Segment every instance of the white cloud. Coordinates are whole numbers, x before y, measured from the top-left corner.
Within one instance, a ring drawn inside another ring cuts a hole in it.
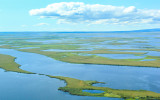
[[[39,23],[35,25],[32,26],[46,26],[50,24],[47,23]]]
[[[132,6],[128,7],[118,6],[107,5],[93,4],[85,4],[81,2],[62,2],[58,3],[54,3],[49,5],[45,8],[35,9],[30,10],[30,15],[35,16],[39,16],[42,18],[57,18],[59,19],[58,23],[75,23],[84,22],[92,24],[103,24],[101,23],[108,24],[129,24],[148,23],[159,23],[160,21],[160,10],[151,10],[137,9],[136,7]]]

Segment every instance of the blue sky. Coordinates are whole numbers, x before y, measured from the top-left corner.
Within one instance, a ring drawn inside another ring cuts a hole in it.
[[[129,30],[145,29],[156,28],[160,28],[160,0],[0,0],[0,31],[56,31],[115,31],[124,30],[122,31]],[[47,8],[48,4],[49,5],[51,6]]]

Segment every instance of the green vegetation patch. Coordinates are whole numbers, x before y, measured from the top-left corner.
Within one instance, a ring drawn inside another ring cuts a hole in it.
[[[125,43],[115,42],[111,42],[106,44],[113,45],[125,45],[129,43]]]
[[[89,96],[104,97],[121,98],[130,99],[128,98],[137,99],[144,99],[142,100],[149,99],[160,99],[160,94],[158,93],[153,92],[149,91],[139,90],[123,90],[113,89],[105,87],[100,87],[92,86],[92,84],[100,83],[101,82],[93,81],[85,81],[72,78],[59,76],[54,76],[46,75],[51,78],[56,78],[62,80],[63,80],[68,84],[64,87],[60,87],[59,90],[61,90],[65,92],[68,92],[73,95],[85,96]],[[100,90],[105,92],[103,93],[94,93],[84,92],[81,90]]]
[[[19,51],[29,52],[41,54],[55,59],[58,60],[71,63],[88,64],[98,64],[111,65],[115,65],[132,66],[149,67],[160,67],[160,59],[156,58],[158,57],[152,56],[147,56],[147,59],[157,59],[153,61],[139,61],[144,59],[112,59],[104,57],[96,56],[97,55],[85,56],[79,55],[75,53],[63,52],[55,52],[45,51],[41,51],[38,49],[24,49],[26,50],[21,50]]]
[[[86,42],[84,43],[89,42],[99,42],[110,41],[114,41],[112,40],[116,41],[121,40],[126,40],[124,41],[129,40],[140,39],[138,38],[130,38],[116,37],[87,37],[89,38],[80,39],[76,41]]]
[[[76,45],[72,44],[73,45],[67,44],[42,44],[38,42],[33,42],[19,41],[13,41],[9,43],[7,42],[4,43],[7,45],[4,45],[0,46],[2,48],[15,49],[27,47],[38,47],[42,49],[42,50],[51,49],[56,49],[71,50],[76,50],[81,48],[81,46],[80,45]]]
[[[139,55],[147,53],[145,52],[126,52],[116,51],[112,51],[109,49],[100,49],[100,50],[86,51],[81,51],[78,53],[83,53],[96,54],[136,54]]]
[[[15,63],[15,59],[17,58],[7,55],[0,54],[0,68],[4,69],[5,71],[9,71],[21,73],[33,74],[34,73],[23,70],[19,68],[21,66],[19,64]]]
[[[34,47],[39,47],[43,50],[50,49],[59,49],[68,50],[72,50],[79,49],[81,47],[78,45],[62,45],[64,44],[56,45],[48,45],[44,44],[46,45],[34,45]],[[30,47],[30,46],[31,45],[27,46]]]
[[[116,51],[147,51],[145,52],[150,51],[160,51],[160,49],[152,49],[149,48],[145,49],[109,49],[107,50]]]

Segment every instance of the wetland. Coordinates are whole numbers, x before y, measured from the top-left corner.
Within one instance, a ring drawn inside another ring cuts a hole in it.
[[[44,100],[45,97],[48,100],[58,100],[62,99],[69,100],[100,100],[111,100],[130,99],[134,100],[160,99],[160,79],[159,81],[160,73],[160,52],[158,43],[160,43],[160,40],[156,37],[160,37],[159,33],[150,32],[146,33],[142,32],[143,33],[60,33],[44,32],[40,33],[36,32],[30,33],[26,32],[18,33],[7,32],[9,33],[0,33],[0,73],[2,78],[1,88],[0,92],[2,95],[1,99],[13,100],[11,99],[19,100],[11,95],[8,97],[6,92],[2,92],[7,89],[16,94],[26,94],[31,95],[32,92],[34,96],[28,97],[25,99],[27,95],[22,95],[18,97],[24,100],[30,99],[31,100]],[[17,79],[17,84],[13,81]],[[9,83],[13,83],[10,86]],[[26,88],[24,84],[27,84]],[[39,97],[34,95],[40,95]]]

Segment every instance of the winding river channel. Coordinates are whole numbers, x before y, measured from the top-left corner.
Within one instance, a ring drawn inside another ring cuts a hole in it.
[[[43,55],[32,53],[18,51],[11,49],[0,49],[0,54],[5,54],[13,56],[17,58],[15,62],[21,65],[21,69],[36,73],[51,75],[56,76],[62,76],[74,78],[84,80],[96,80],[102,82],[106,82],[106,84],[95,84],[95,86],[103,86],[112,88],[117,89],[141,90],[145,90],[152,91],[159,93],[160,93],[160,82],[159,78],[160,76],[160,68],[152,68],[140,67],[120,66],[104,65],[82,64],[74,64],[58,61]],[[1,90],[0,91],[0,100],[120,100],[116,98],[91,97],[77,96],[76,96],[60,91],[58,91],[58,88],[61,87],[65,86],[65,85],[64,81],[61,81],[57,79],[52,79],[48,77],[40,75],[24,74],[12,72],[4,72],[1,68],[0,70],[0,78],[2,83],[5,83],[1,85],[0,86]]]

